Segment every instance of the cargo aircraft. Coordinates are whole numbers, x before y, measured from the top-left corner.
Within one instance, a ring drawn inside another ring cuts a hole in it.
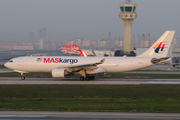
[[[142,54],[136,57],[92,57],[70,56],[27,56],[14,58],[10,60],[6,63],[4,64],[7,68],[12,69],[17,72],[21,73],[21,79],[24,80],[25,78],[24,73],[35,72],[51,72],[52,76],[57,78],[60,77],[64,77],[69,75],[80,74],[81,74],[80,80],[93,80],[95,77],[91,74],[102,73],[116,73],[130,71],[140,69],[154,65],[157,63],[163,62],[171,60],[171,57],[167,57],[167,54],[173,38],[175,31],[166,31],[149,49]]]

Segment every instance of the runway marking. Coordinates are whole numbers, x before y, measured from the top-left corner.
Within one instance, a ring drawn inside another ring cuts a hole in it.
[[[32,84],[30,85],[37,84],[44,84],[48,85],[49,83],[49,85],[58,84],[62,84],[62,85],[64,84],[71,85],[75,84],[82,85],[86,84],[91,85],[95,85],[99,84],[104,85],[110,85],[125,84],[140,84],[145,83],[147,82],[142,82],[136,81],[138,82],[134,81],[0,81],[0,84]]]
[[[7,117],[8,119],[8,117],[12,118],[13,117],[17,117],[22,118],[20,117],[27,118],[46,118],[44,117],[51,118],[85,118],[102,118],[100,119],[107,118],[117,118],[136,119],[168,119],[166,120],[173,119],[178,119],[180,118],[180,114],[176,113],[132,113],[114,112],[58,112],[44,111],[46,112],[40,111],[0,111],[0,118]]]
[[[180,84],[180,82],[146,82],[149,84]],[[145,84],[146,84],[146,83],[145,82]]]
[[[48,115],[0,115],[0,118],[9,117],[15,117],[22,118],[20,117],[27,118],[41,118],[48,117]]]
[[[47,85],[134,85],[151,84],[173,84],[180,85],[180,79],[133,79],[115,78],[97,78],[96,80],[92,81],[79,81],[79,79],[67,78],[58,78],[60,79],[52,78],[28,78],[25,80],[20,80],[20,78],[0,78],[0,84],[3,85],[3,84],[6,85],[40,85],[42,84]]]

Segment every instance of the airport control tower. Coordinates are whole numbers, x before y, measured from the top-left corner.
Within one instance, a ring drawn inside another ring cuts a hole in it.
[[[130,1],[132,0],[125,0],[125,3],[123,4],[118,4],[119,10],[120,10],[119,14],[119,18],[123,20],[124,28],[124,53],[129,53],[132,49],[132,35],[131,33],[132,29],[132,25],[133,21],[137,16],[136,10],[137,8],[137,4],[130,4]]]

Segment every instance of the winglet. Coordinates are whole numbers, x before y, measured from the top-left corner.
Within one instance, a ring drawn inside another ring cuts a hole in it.
[[[105,58],[104,58],[98,62],[96,63],[99,64],[103,64],[105,62]]]

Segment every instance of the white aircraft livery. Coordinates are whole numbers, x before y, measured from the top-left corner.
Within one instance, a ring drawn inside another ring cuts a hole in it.
[[[24,80],[25,78],[24,73],[35,72],[51,72],[53,78],[54,77],[64,77],[69,75],[80,74],[81,74],[80,80],[93,80],[95,77],[90,74],[103,73],[116,73],[135,70],[140,69],[151,66],[157,63],[163,62],[171,60],[171,57],[167,57],[167,54],[173,38],[175,31],[166,31],[149,49],[142,54],[136,57],[92,57],[70,56],[27,56],[14,58],[8,61],[8,62],[4,64],[7,68],[12,69],[17,72],[21,73],[21,79]]]

